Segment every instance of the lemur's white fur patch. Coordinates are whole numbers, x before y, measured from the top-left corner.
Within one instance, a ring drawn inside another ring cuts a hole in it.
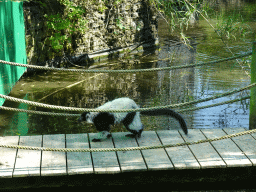
[[[131,99],[129,98],[124,97],[126,98],[119,98],[112,101],[110,101],[97,108],[98,109],[135,109],[140,107]],[[134,130],[138,130],[142,129],[143,125],[142,125],[139,112],[136,112],[136,114],[133,121],[132,122],[129,126],[130,129]],[[109,112],[109,114],[113,114],[114,115],[115,123],[121,123],[127,115],[128,114],[127,112],[119,113],[115,113]],[[96,112],[91,112],[86,115],[87,117],[87,122],[89,123],[93,123],[93,118],[97,116],[100,113]]]
[[[99,132],[97,136],[93,141],[99,141],[103,138],[107,137],[111,137],[111,134],[109,133],[111,125],[119,123],[123,123],[127,130],[133,134],[125,135],[131,137],[136,137],[140,138],[143,130],[143,125],[140,118],[140,114],[150,116],[162,116],[162,115],[166,116],[173,117],[178,120],[185,134],[189,133],[188,132],[187,126],[185,121],[181,115],[171,109],[155,109],[153,110],[144,111],[138,112],[125,112],[121,113],[105,112],[83,112],[78,120],[79,122],[86,121],[89,123],[93,123]],[[131,99],[126,97],[124,98],[120,98],[110,101],[99,107],[96,109],[136,109],[140,107]]]

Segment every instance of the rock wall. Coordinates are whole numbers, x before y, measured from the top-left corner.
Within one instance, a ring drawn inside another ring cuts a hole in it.
[[[55,51],[49,39],[52,34],[47,23],[47,15],[65,14],[65,6],[61,5],[58,0],[46,0],[42,1],[38,0],[36,1],[24,2],[23,6],[25,22],[28,63],[35,65],[44,65],[48,66],[61,67],[69,62],[81,65],[85,65],[89,62],[96,59],[95,56],[105,55],[110,56],[116,51],[126,48],[141,42],[154,44],[158,41],[157,30],[157,18],[156,13],[147,0],[112,0],[106,1],[96,0],[92,2],[88,1],[73,0],[73,5],[78,6],[85,10],[82,16],[84,20],[86,31],[82,33],[77,32],[71,35],[69,43],[63,43],[63,50]],[[62,30],[61,35],[67,33],[67,37],[70,30]]]

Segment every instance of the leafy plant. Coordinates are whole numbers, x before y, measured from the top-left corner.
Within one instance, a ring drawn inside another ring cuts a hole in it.
[[[71,51],[72,49],[72,36],[81,33],[81,34],[85,33],[87,20],[85,20],[84,15],[86,12],[86,10],[80,6],[79,6],[68,0],[59,0],[59,3],[64,6],[64,8],[63,13],[48,15],[46,13],[45,17],[47,20],[47,25],[49,33],[49,37],[48,39],[54,51],[58,53],[68,50]]]
[[[219,35],[223,38],[232,39],[236,40],[238,36],[239,37],[244,37],[252,31],[250,27],[244,23],[244,21],[241,15],[235,15],[227,17],[225,17],[222,15],[220,16],[218,16],[218,20],[220,20],[220,22],[216,24],[216,29]]]
[[[125,30],[126,28],[127,27],[123,26],[123,18],[122,17],[118,17],[118,19],[116,19],[116,24],[119,28],[120,29]]]
[[[156,8],[169,25],[170,27],[171,32],[177,32],[178,36],[186,42],[188,40],[187,39],[184,34],[184,31],[187,30],[190,23],[194,18],[195,20],[195,16],[197,13],[197,9],[200,5],[200,0],[193,0],[189,1],[190,3],[189,5],[186,0],[167,0],[169,1],[163,0],[150,0],[149,2]],[[190,4],[192,5],[194,6],[190,6]]]

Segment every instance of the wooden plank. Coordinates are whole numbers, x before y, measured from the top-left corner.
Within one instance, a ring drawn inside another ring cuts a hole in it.
[[[177,147],[165,148],[169,156],[170,157],[175,169],[198,169],[201,167],[200,166],[198,162],[188,147],[189,146],[181,146]],[[177,130],[163,130],[161,131],[157,131],[157,133],[160,139],[164,145],[171,144],[181,143],[185,142]]]
[[[41,172],[41,176],[45,176],[62,175],[66,175],[66,156],[65,152],[57,152],[47,151],[43,151],[42,154]],[[43,135],[43,147],[54,148],[65,148],[65,135],[63,134],[57,134],[55,135]]]
[[[17,150],[17,149],[4,148],[0,148],[0,178],[8,178],[12,177],[14,166]],[[7,137],[0,137],[0,144],[13,145],[18,145],[19,137],[20,136],[9,136]]]
[[[89,173],[93,173],[93,168],[92,163],[91,156],[90,152],[67,152],[67,170],[69,175],[78,174],[84,174],[84,173],[88,174]],[[88,138],[87,134],[67,134],[66,137],[66,147],[69,148],[89,148],[89,145]]]
[[[18,150],[13,177],[17,177],[36,176],[40,176],[40,171],[41,155],[41,151],[28,150],[18,149]],[[42,136],[38,136],[21,136],[20,138],[19,145],[24,146],[28,146],[41,147],[42,143]]]
[[[138,150],[134,151],[118,151],[117,153],[122,172],[141,171],[146,171],[147,169],[144,160],[140,151]],[[127,132],[121,132],[117,133],[114,133],[112,134],[114,142],[116,148],[133,147],[138,147],[136,140],[134,138],[130,138],[125,136],[126,134],[130,134]]]
[[[233,137],[232,139],[243,152],[250,160],[253,164],[255,167],[256,163],[256,141],[253,137],[253,136],[249,134],[247,135],[240,136],[236,137]],[[229,128],[225,128],[224,131],[228,134],[233,134],[245,131],[245,129],[243,128],[233,128],[235,129]]]
[[[97,173],[103,174],[114,173],[120,173],[120,169],[117,157],[116,152],[92,152],[92,157],[94,168],[94,172]],[[105,139],[100,142],[92,142],[91,140],[96,137],[97,133],[90,133],[89,135],[91,148],[114,148],[114,146],[111,138]]]
[[[226,167],[226,164],[215,150],[210,143],[206,142],[208,143],[203,143],[199,144],[189,145],[189,147],[195,156],[201,166],[201,168],[221,168]],[[199,129],[190,129],[189,132],[188,136],[183,136],[184,140],[189,142],[194,141],[203,140],[201,139],[206,139],[206,138]]]
[[[164,149],[153,149],[149,150],[142,150],[142,154],[145,160],[148,170],[165,170],[172,169],[174,168],[167,154]],[[147,132],[143,132],[141,138],[138,138],[137,140],[139,144],[139,146],[146,146],[161,145],[161,143],[156,133],[157,132],[151,131],[145,131]]]
[[[237,146],[231,139],[223,139],[225,140],[215,141],[211,142],[214,147],[215,148],[226,163],[227,165],[227,167],[237,167],[252,166],[252,164],[250,161]],[[203,134],[208,138],[216,138],[221,137],[226,135],[226,133],[221,129],[202,129]]]

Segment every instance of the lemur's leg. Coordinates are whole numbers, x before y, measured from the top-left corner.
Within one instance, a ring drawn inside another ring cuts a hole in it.
[[[125,135],[126,137],[135,138],[140,138],[141,136],[141,132],[142,134],[143,129],[142,129],[138,131],[134,130],[128,130],[132,133],[130,134]]]
[[[109,138],[113,136],[107,131],[102,131],[98,133],[96,138],[95,138],[91,141],[95,142],[99,142],[103,139],[105,138]]]

